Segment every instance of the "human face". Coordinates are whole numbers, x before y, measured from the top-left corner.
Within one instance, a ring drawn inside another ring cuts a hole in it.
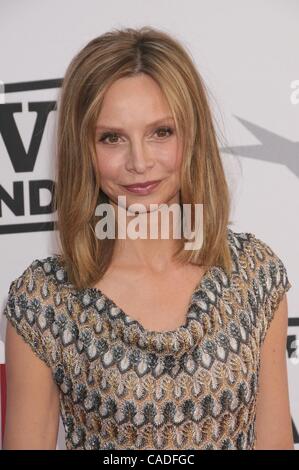
[[[119,79],[110,86],[105,95],[100,113],[97,120],[95,133],[98,170],[101,176],[101,188],[112,203],[118,204],[118,196],[126,196],[126,208],[132,204],[142,203],[149,212],[149,204],[166,204],[179,203],[180,177],[180,168],[182,160],[181,143],[168,105],[157,82],[144,73],[133,77],[126,77]],[[131,192],[124,186],[156,180],[160,180],[159,184],[148,192]]]

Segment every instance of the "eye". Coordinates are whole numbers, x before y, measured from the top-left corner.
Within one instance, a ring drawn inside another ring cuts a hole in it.
[[[156,132],[160,133],[162,130],[162,133],[168,132],[170,136],[171,135],[173,134],[173,129],[170,127],[161,127],[157,129]]]
[[[119,137],[119,135],[117,133],[113,132],[106,132],[100,137],[99,142],[106,144],[117,144],[118,142],[114,140],[114,141],[107,142],[107,138],[108,140],[112,137],[114,139]],[[158,127],[160,128],[156,129],[155,133],[165,133],[165,132],[169,134],[169,136],[173,134],[174,130],[170,127]],[[167,137],[167,135],[165,136],[162,135],[162,138]]]
[[[104,143],[105,144],[107,143],[105,142],[107,138],[119,136],[117,135],[119,134],[115,133],[107,132],[103,134],[99,140],[99,141]],[[114,143],[118,143],[116,142],[111,142]]]

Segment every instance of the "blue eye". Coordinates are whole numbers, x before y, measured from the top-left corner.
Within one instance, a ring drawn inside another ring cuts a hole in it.
[[[117,133],[113,132],[105,132],[101,137],[99,140],[99,142],[101,142],[105,144],[107,144],[107,143],[106,139],[110,139],[112,137],[114,138],[119,136]],[[170,133],[169,134],[169,136],[173,134],[174,130],[170,127],[158,127],[160,128],[156,129],[155,133],[163,131],[162,132]],[[112,144],[118,143],[114,141],[115,142],[109,142]],[[164,138],[163,136],[162,139]]]

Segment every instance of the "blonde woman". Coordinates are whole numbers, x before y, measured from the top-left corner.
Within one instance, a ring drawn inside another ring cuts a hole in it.
[[[21,275],[11,283],[4,313],[7,318],[6,353],[7,375],[7,409],[4,449],[56,449],[59,414],[64,422],[66,449],[293,449],[285,349],[288,317],[286,291],[291,287],[284,264],[271,247],[250,232],[235,232],[229,226],[230,201],[204,82],[187,52],[175,38],[154,28],[144,27],[140,29],[115,29],[92,40],[74,57],[65,74],[58,106],[57,173],[55,196],[60,252],[41,259],[34,259]],[[203,206],[203,242],[200,248],[185,249],[186,236],[162,238],[158,221],[159,237],[99,237],[99,224],[104,218],[95,208],[107,203],[115,215],[129,215],[121,227],[127,229],[138,207],[144,207],[141,223],[150,222],[150,215],[162,205],[190,205],[194,229],[196,203]]]

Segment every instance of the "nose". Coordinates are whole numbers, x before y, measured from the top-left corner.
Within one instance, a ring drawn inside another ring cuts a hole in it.
[[[138,173],[143,173],[154,165],[154,157],[146,147],[141,140],[134,140],[131,144],[129,149],[129,153],[126,165],[126,169],[129,171],[134,171]]]

